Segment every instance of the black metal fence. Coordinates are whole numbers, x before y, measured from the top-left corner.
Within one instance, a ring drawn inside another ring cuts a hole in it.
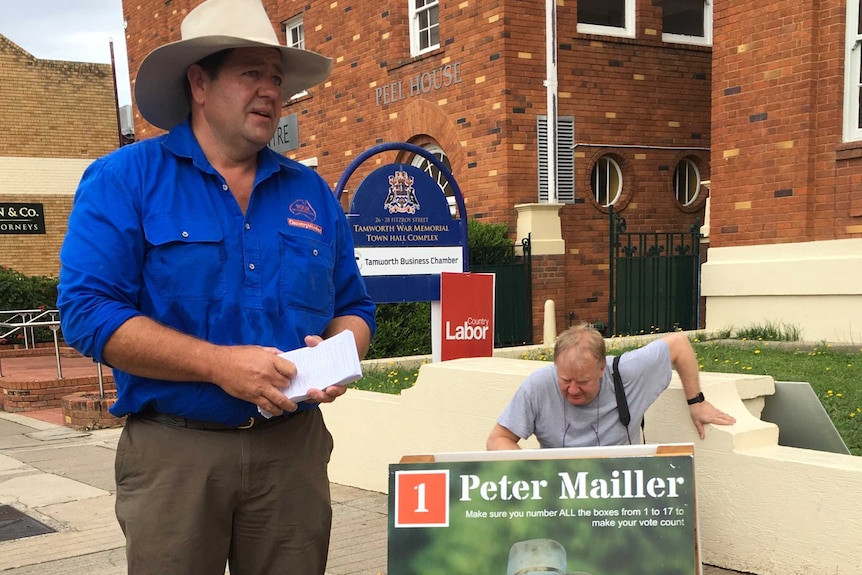
[[[698,328],[700,269],[700,222],[693,224],[688,232],[626,232],[626,220],[611,211],[610,236],[610,272],[609,335],[627,335]]]
[[[532,344],[532,294],[531,281],[532,275],[530,237],[522,239],[520,244],[486,247],[470,247],[470,271],[474,273],[495,273],[495,298],[494,343],[495,347],[503,347]]]

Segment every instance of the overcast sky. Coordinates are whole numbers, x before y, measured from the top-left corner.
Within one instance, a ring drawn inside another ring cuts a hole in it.
[[[110,41],[113,40],[114,59],[117,71],[117,92],[120,106],[131,103],[130,88],[123,22],[122,0],[2,0],[0,11],[0,33],[37,58],[42,59],[102,63],[107,64],[111,62]]]

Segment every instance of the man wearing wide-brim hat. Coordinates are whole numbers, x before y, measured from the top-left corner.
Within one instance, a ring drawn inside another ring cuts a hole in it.
[[[332,519],[327,466],[333,443],[317,404],[334,400],[345,391],[340,385],[309,391],[309,399],[297,403],[287,398],[297,367],[278,352],[309,346],[344,330],[352,331],[360,356],[366,351],[375,328],[374,309],[356,265],[347,219],[329,187],[315,172],[266,148],[280,119],[282,101],[325,80],[331,61],[321,55],[280,45],[260,0],[206,0],[184,17],[181,40],[156,49],[142,62],[136,78],[136,102],[143,118],[169,133],[127,146],[91,164],[80,181],[62,250],[58,304],[65,339],[81,352],[113,367],[118,395],[112,414],[129,417],[117,448],[117,517],[125,534],[129,573],[223,575],[227,563],[233,575],[273,573],[323,574]]]

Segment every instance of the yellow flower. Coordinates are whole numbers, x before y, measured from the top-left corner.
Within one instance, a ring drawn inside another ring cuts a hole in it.
[[[828,365],[825,369],[827,371],[829,371],[831,369]]]
[[[837,392],[836,397],[843,397],[843,394],[842,393],[838,393]]]
[[[854,412],[850,414],[851,419],[852,418],[855,418],[856,417],[856,413]]]
[[[755,354],[759,354],[762,352],[758,349],[755,349],[754,352]]]

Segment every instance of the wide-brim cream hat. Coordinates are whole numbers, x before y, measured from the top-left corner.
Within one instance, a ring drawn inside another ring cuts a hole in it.
[[[153,125],[168,130],[185,120],[190,110],[185,90],[187,67],[203,58],[225,49],[249,47],[271,47],[280,50],[285,77],[282,86],[282,96],[284,100],[325,80],[331,71],[331,59],[311,51],[287,47],[280,44],[270,20],[260,0],[206,0],[186,15],[181,25],[181,40],[159,47],[146,56],[137,73],[135,84],[135,95],[137,106],[142,116]]]

